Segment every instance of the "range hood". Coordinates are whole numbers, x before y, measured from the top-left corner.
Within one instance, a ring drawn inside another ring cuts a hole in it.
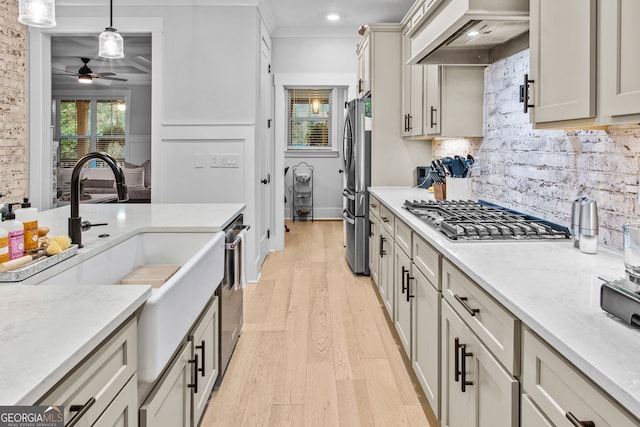
[[[408,64],[441,64],[488,65],[491,61],[491,50],[523,35],[529,31],[529,0],[425,0],[424,13],[407,34],[411,39],[411,57]]]

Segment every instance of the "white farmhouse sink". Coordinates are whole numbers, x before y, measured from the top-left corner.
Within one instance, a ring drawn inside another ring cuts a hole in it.
[[[151,297],[146,301],[138,321],[138,379],[142,382],[154,382],[158,377],[222,280],[224,268],[224,233],[160,233],[153,232],[138,234],[42,282],[47,284],[113,285],[141,265],[177,264],[182,267],[160,287],[152,289]]]

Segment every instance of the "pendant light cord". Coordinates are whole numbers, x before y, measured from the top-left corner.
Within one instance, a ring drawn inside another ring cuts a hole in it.
[[[113,28],[113,0],[110,0],[110,28]]]

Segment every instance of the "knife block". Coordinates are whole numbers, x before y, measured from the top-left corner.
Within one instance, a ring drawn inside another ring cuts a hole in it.
[[[434,196],[435,200],[445,200],[446,198],[446,185],[444,184],[433,184],[433,188]]]

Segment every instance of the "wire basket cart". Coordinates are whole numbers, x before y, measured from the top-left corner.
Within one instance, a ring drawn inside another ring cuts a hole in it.
[[[297,165],[293,166],[293,176],[292,219],[294,223],[296,219],[310,219],[313,221],[313,166],[308,165],[306,162],[302,162]]]

